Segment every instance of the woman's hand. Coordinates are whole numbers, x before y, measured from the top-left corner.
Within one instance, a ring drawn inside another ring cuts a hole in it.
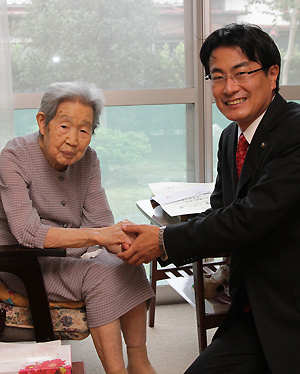
[[[76,248],[87,247],[97,245],[106,247],[110,251],[117,253],[120,251],[119,246],[124,244],[127,248],[130,246],[136,237],[136,233],[124,232],[121,225],[132,224],[129,220],[123,220],[123,221],[109,227],[89,228],[62,228],[52,227],[48,230],[44,244],[45,248]]]
[[[106,249],[111,253],[117,254],[118,253],[122,251],[121,246],[122,245],[114,245],[112,246],[107,246]]]
[[[135,233],[124,232],[122,229],[122,225],[133,224],[128,220],[124,220],[116,224],[108,227],[104,227],[100,229],[100,240],[99,245],[105,246],[109,251],[116,253],[121,252],[120,245],[124,245],[129,247],[137,236]]]

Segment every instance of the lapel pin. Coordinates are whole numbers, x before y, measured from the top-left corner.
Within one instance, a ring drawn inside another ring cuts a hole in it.
[[[264,150],[267,146],[267,143],[266,142],[262,142],[261,145],[261,146]]]

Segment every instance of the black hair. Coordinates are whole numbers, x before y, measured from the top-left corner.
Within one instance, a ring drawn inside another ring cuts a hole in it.
[[[261,64],[263,70],[266,75],[272,65],[278,65],[279,69],[279,73],[277,79],[275,92],[279,92],[279,81],[281,62],[281,58],[280,53],[273,39],[258,26],[245,23],[239,24],[233,23],[215,31],[206,38],[200,51],[200,59],[205,69],[205,73],[206,75],[210,73],[209,61],[213,51],[217,48],[223,46],[227,47],[234,46],[240,47],[242,51],[250,60]]]

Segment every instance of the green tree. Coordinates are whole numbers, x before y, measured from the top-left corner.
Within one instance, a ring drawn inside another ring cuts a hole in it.
[[[263,4],[268,5],[269,9],[268,13],[274,16],[274,24],[275,26],[279,13],[282,18],[290,23],[290,30],[287,49],[283,55],[282,78],[282,84],[288,84],[288,74],[290,70],[291,65],[293,65],[293,60],[295,55],[295,61],[297,58],[298,64],[298,73],[299,71],[299,60],[297,57],[296,40],[297,33],[299,26],[300,21],[299,17],[300,9],[300,0],[248,0],[248,5],[255,4]]]
[[[164,86],[177,86],[182,83],[184,56],[175,49],[172,70],[166,69],[160,70],[162,55],[159,47],[155,46],[158,36],[158,21],[157,8],[151,0],[33,0],[26,8],[23,17],[11,21],[11,31],[12,41],[11,45],[12,65],[14,81],[14,92],[21,92],[43,91],[52,81],[65,81],[82,80],[96,83],[100,88],[107,89],[154,88]],[[174,80],[174,68],[177,72]],[[173,54],[169,51],[169,57]]]
[[[113,173],[115,171],[120,172],[123,168],[133,164],[141,159],[151,152],[151,148],[149,140],[147,136],[141,133],[127,131],[127,132],[105,128],[98,128],[93,138],[92,143],[93,148],[97,151],[98,156],[101,161],[101,168],[103,172],[109,171]]]
[[[21,18],[12,17],[10,26],[12,66],[13,72],[14,92],[41,92],[54,81],[68,81],[81,80],[95,83],[103,89],[157,88],[166,87],[182,87],[184,83],[184,44],[180,43],[171,47],[167,44],[162,44],[162,37],[159,33],[159,8],[150,0],[31,0]],[[96,130],[92,145],[97,151],[101,160],[103,173],[118,171],[127,166],[146,158],[150,151],[166,143],[166,137],[170,135],[177,139],[174,135],[185,122],[184,110],[182,121],[178,120],[178,108],[174,106],[163,106],[121,107],[108,110],[106,128]],[[29,131],[22,124],[19,128],[21,134]]]
[[[165,43],[159,52],[160,57],[159,60],[162,74],[170,73],[171,78],[169,80],[170,86],[175,87],[183,87],[185,84],[184,78],[185,64],[185,55],[184,44],[185,43],[181,42],[171,51],[169,44]]]

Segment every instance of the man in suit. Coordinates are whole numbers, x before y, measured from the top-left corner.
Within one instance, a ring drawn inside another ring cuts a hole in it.
[[[219,141],[217,178],[214,191],[211,196],[211,208],[187,222],[162,228],[146,225],[125,225],[124,230],[137,233],[137,237],[131,246],[124,244],[124,251],[118,256],[130,264],[146,263],[157,257],[179,265],[226,253],[231,255],[230,292],[232,303],[224,321],[217,331],[212,342],[187,370],[186,374],[200,374],[232,373],[251,374],[266,373],[279,374],[294,373],[300,370],[300,190],[300,105],[292,102],[287,103],[279,93],[280,54],[273,40],[257,26],[242,24],[231,24],[212,33],[205,41],[199,53],[218,108],[232,122],[222,133]],[[245,157],[244,164],[241,156]]]

